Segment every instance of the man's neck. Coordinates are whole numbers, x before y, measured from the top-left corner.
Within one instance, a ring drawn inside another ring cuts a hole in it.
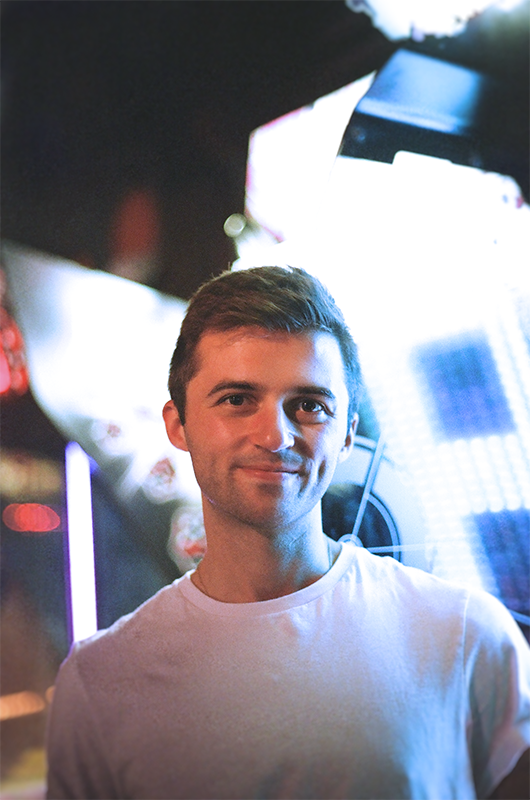
[[[192,578],[193,583],[205,594],[221,602],[238,603],[263,601],[290,594],[310,585],[323,576],[332,566],[340,549],[339,545],[324,534],[319,522],[301,531],[293,530],[267,535],[253,529],[235,525],[229,530],[224,526],[209,526],[205,517],[207,536],[207,552]]]

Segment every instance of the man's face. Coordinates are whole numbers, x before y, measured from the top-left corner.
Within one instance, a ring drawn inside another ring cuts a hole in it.
[[[189,450],[198,482],[204,497],[205,517],[211,524],[239,522],[262,531],[275,531],[293,527],[302,530],[307,521],[320,519],[319,501],[330,483],[338,459],[346,456],[351,448],[353,431],[347,429],[348,397],[340,348],[334,337],[326,333],[291,334],[279,332],[270,333],[258,328],[245,327],[225,332],[207,332],[200,340],[197,353],[198,370],[187,386],[185,426],[181,425],[172,402],[167,404],[164,412],[169,438],[180,449]]]

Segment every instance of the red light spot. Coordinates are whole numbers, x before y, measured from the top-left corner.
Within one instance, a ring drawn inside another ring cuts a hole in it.
[[[125,196],[115,215],[114,222],[111,231],[111,246],[114,260],[123,260],[150,255],[156,250],[160,234],[159,216],[156,199],[148,190],[134,190]]]
[[[24,503],[22,504],[10,504],[4,510],[2,518],[6,526],[12,530],[19,532],[44,533],[54,530],[60,526],[61,520],[58,514],[51,508],[45,505],[34,503]]]
[[[10,373],[9,364],[6,357],[0,341],[0,394],[4,394],[10,389],[11,385],[11,377]]]
[[[29,380],[22,336],[14,320],[4,308],[0,307],[0,394],[9,397],[14,394],[21,395],[27,391],[29,384]]]

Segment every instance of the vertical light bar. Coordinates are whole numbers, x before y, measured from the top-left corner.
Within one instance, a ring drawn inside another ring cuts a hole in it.
[[[76,442],[69,442],[65,452],[67,512],[68,524],[68,550],[71,626],[73,640],[78,641],[91,635],[97,631],[97,618],[92,509],[90,464],[88,456]]]

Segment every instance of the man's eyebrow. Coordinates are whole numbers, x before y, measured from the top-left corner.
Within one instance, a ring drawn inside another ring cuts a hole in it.
[[[301,395],[318,395],[329,399],[334,401],[336,398],[335,394],[329,389],[325,387],[312,385],[304,385],[293,388],[295,393]]]
[[[248,382],[234,381],[222,381],[218,383],[209,391],[207,396],[210,397],[224,391],[256,391],[260,389],[259,385]],[[325,387],[314,385],[300,385],[292,388],[291,392],[296,395],[315,395],[328,398],[333,401],[337,400],[335,394],[329,389]]]
[[[208,397],[212,396],[220,392],[227,391],[254,391],[258,388],[256,384],[252,384],[248,382],[226,381],[221,381],[214,386],[208,393]]]

